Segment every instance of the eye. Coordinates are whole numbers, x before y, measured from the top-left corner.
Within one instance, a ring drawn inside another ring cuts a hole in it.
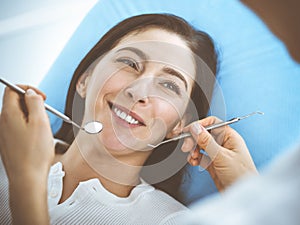
[[[172,91],[178,95],[181,95],[180,87],[174,82],[172,81],[164,81],[160,82],[161,85],[166,88]]]
[[[139,67],[137,62],[135,60],[128,58],[119,58],[115,61],[125,64],[130,67],[137,71],[139,71]]]

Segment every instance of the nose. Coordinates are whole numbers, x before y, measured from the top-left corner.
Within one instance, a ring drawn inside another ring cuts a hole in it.
[[[149,87],[150,83],[144,80],[141,82],[135,82],[131,83],[128,87],[125,88],[124,92],[126,97],[127,97],[131,98],[134,103],[136,103],[147,104],[149,101]]]

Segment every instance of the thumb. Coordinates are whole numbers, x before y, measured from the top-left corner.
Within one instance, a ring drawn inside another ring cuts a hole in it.
[[[43,100],[42,96],[37,94],[33,89],[28,89],[26,92],[25,96],[25,100],[28,112],[28,120],[30,121],[36,119],[43,120],[46,116],[46,114]]]
[[[222,148],[215,140],[212,136],[199,122],[194,122],[196,123],[193,123],[190,129],[190,132],[195,140],[196,140],[198,146],[206,152],[211,159],[212,160],[214,159],[219,151],[223,149]]]

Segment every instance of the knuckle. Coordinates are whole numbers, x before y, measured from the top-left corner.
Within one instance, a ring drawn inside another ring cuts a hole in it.
[[[214,120],[218,117],[214,116],[213,116],[206,117],[210,120]]]
[[[27,98],[34,101],[38,101],[42,102],[43,99],[41,95],[35,94],[37,95],[26,95]]]
[[[212,123],[221,122],[223,121],[219,118],[215,116],[210,116],[210,119]]]
[[[204,126],[206,126],[214,124],[223,121],[218,118],[219,117],[213,116],[209,116],[201,120],[201,124]]]

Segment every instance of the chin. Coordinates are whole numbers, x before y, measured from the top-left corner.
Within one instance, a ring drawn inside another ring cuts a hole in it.
[[[106,128],[101,134],[101,141],[102,143],[108,151],[120,152],[129,151],[131,152],[136,151],[142,151],[146,149],[147,145],[145,141],[141,141],[131,135],[124,135],[117,137],[115,132],[108,132]]]

